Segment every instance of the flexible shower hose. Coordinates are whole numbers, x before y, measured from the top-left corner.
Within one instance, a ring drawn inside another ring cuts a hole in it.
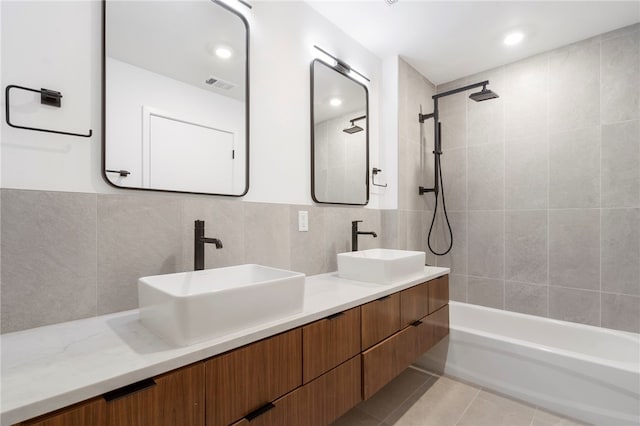
[[[427,242],[429,250],[436,256],[443,256],[447,254],[451,251],[453,244],[453,238],[452,229],[448,217],[445,200],[444,192],[444,188],[442,174],[442,169],[440,161],[440,155],[436,153],[436,158],[439,174],[438,178],[440,183],[440,191],[442,194],[442,202],[443,210],[447,225],[450,237],[449,245],[446,251],[442,252],[436,252],[431,246],[431,237],[435,222],[438,209],[438,192],[435,192],[435,203],[433,215],[428,235],[428,239]]]

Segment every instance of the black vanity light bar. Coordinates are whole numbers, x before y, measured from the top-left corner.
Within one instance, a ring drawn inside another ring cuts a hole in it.
[[[368,82],[372,81],[367,77],[353,68],[348,64],[335,56],[329,53],[325,50],[316,45],[313,47],[336,61],[337,67],[341,68],[346,71],[349,72],[349,71],[353,72],[358,75],[364,79]]]

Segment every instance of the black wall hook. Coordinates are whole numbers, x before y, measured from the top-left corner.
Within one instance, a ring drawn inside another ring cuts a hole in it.
[[[10,89],[18,89],[41,94],[41,104],[61,108],[61,100],[62,96],[61,92],[42,88],[43,89],[34,89],[16,85],[7,85],[5,92],[5,101],[6,121],[8,125],[15,128],[36,131],[82,137],[92,137],[92,130],[90,129],[87,134],[82,134],[45,129],[36,128],[16,125],[10,122]]]

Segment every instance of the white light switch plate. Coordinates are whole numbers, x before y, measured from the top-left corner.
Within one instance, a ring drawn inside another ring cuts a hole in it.
[[[299,232],[308,232],[309,227],[308,220],[308,211],[298,211],[298,228]]]

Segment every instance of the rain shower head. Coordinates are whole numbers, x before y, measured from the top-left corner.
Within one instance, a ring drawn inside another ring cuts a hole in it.
[[[483,85],[483,89],[479,92],[474,93],[469,96],[469,98],[477,102],[498,98],[500,96],[499,95],[491,90],[485,88],[487,87]]]
[[[353,134],[364,130],[362,127],[355,125],[352,123],[352,126],[348,128],[343,129],[343,132],[350,134]]]
[[[355,118],[351,120],[349,120],[351,126],[345,129],[343,129],[343,132],[350,134],[358,133],[359,132],[364,130],[365,129],[361,127],[354,124],[356,120],[357,121],[362,120],[366,118],[366,114]]]

